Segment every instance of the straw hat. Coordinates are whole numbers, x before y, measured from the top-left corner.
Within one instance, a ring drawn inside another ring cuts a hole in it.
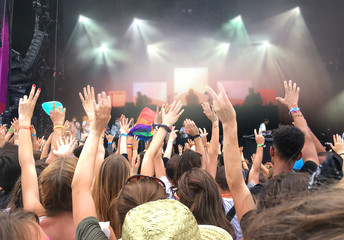
[[[167,239],[182,240],[199,240],[232,239],[228,232],[218,227],[205,225],[198,226],[195,218],[189,209],[184,205],[178,201],[169,199],[163,199],[165,200],[152,201],[138,206],[130,210],[127,214],[124,221],[122,229],[122,239],[125,240],[145,239],[150,240],[163,240]]]

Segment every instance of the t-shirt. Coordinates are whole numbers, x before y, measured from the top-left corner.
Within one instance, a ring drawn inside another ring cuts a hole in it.
[[[236,239],[241,239],[242,237],[240,225],[237,216],[237,214],[235,214],[235,215],[231,221],[231,223],[234,228],[236,235]],[[231,198],[223,198],[223,199],[224,206],[225,210],[226,215],[234,205],[233,199]]]
[[[104,233],[101,228],[97,219],[98,218],[92,217],[87,217],[80,222],[77,227],[76,234],[76,240],[108,240],[107,236]]]
[[[171,184],[166,176],[163,176],[159,179],[164,182],[166,188],[166,192],[168,196],[169,199],[174,199],[172,190],[171,189],[172,185]]]

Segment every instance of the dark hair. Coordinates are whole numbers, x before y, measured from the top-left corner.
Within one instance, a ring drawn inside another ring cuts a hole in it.
[[[202,161],[201,156],[202,155],[192,150],[188,149],[189,150],[184,151],[180,158],[177,160],[179,160],[176,165],[176,170],[174,176],[173,182],[178,185],[178,181],[181,176],[186,172],[196,167],[201,168]]]
[[[174,155],[167,161],[166,168],[166,175],[169,180],[173,180],[176,169],[176,167],[180,157],[177,153],[176,155]]]
[[[220,227],[228,231],[235,239],[235,234],[234,229],[229,221],[227,220],[224,207],[223,200],[216,185],[216,183],[212,176],[206,171],[200,168],[193,168],[193,169],[184,173],[181,177],[178,182],[178,195],[180,202],[188,207],[195,217],[198,224],[207,225],[212,225]]]
[[[291,162],[296,161],[299,156],[304,145],[305,140],[304,133],[300,130],[297,128],[293,126],[281,126],[281,127],[274,131],[273,136],[274,137],[273,146],[275,152],[281,159],[286,161],[287,162]]]
[[[7,143],[1,148],[0,149],[0,186],[7,195],[10,192],[17,181],[21,174],[21,169],[19,164],[18,153],[18,147],[19,146]]]
[[[18,211],[18,209],[23,209],[22,189],[21,178],[22,177],[19,177],[11,192],[9,199],[9,202],[7,208],[9,208],[9,211],[12,212]],[[36,169],[37,177],[39,177],[42,172],[48,165],[48,164],[40,160],[38,161],[36,161]]]
[[[4,211],[0,211],[0,239],[9,239],[24,240],[28,240],[39,239],[40,232],[39,231],[38,221],[38,217],[32,213],[28,212],[20,211],[21,210],[11,213]],[[32,232],[32,229],[36,231]],[[35,236],[32,235],[35,234]]]
[[[73,153],[75,157],[79,158],[84,146],[85,145],[81,145],[74,149]],[[108,150],[107,152],[107,148],[106,150],[105,148],[104,159],[108,157],[109,155]]]
[[[112,228],[115,232],[116,237],[120,238],[122,234],[122,227],[126,214],[132,209],[142,204],[149,202],[168,198],[165,189],[161,185],[154,181],[148,178],[134,181],[127,184],[122,188],[117,198],[116,198],[111,202],[110,207],[109,213],[110,217],[110,223]]]
[[[225,191],[230,191],[228,184],[226,179],[225,168],[223,165],[222,167],[218,168],[216,174],[215,180],[220,188]]]
[[[315,191],[306,196],[295,198],[291,201],[286,201],[285,203],[272,208],[266,209],[258,214],[251,214],[252,212],[245,214],[241,221],[241,225],[244,239],[256,240],[265,239],[305,239],[309,240],[336,239],[344,239],[344,190],[341,188],[333,188],[331,189],[321,190]]]
[[[257,209],[260,211],[265,208],[269,208],[274,207],[280,204],[290,201],[297,196],[304,195],[308,193],[309,174],[303,173],[281,173],[269,180],[264,186],[261,192],[258,196],[257,203]]]

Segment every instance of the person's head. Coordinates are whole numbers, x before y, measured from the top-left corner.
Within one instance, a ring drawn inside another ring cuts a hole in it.
[[[333,188],[335,189],[317,190],[306,196],[299,197],[272,208],[266,209],[258,214],[251,214],[247,215],[246,219],[242,218],[241,223],[241,227],[244,239],[250,239],[254,240],[263,239],[306,239],[310,240],[335,239],[344,239],[344,190],[339,188]]]
[[[282,126],[273,132],[274,141],[272,146],[270,150],[270,154],[272,159],[273,164],[276,164],[276,159],[288,164],[294,164],[296,160],[301,159],[301,151],[304,145],[305,139],[303,132],[297,128],[293,126]]]
[[[21,174],[21,169],[19,164],[18,155],[18,146],[7,143],[1,148],[0,149],[0,186],[6,194],[10,193],[13,187],[17,181]]]
[[[39,226],[38,217],[32,213],[22,211],[18,211],[11,213],[4,211],[0,212],[0,239],[5,239],[28,240],[46,240],[48,239],[42,228]]]
[[[223,166],[219,168],[218,167],[216,174],[215,180],[219,189],[220,192],[230,192],[230,191],[226,178],[225,167]]]
[[[193,89],[189,89],[189,94],[194,94],[194,90]]]
[[[249,88],[248,90],[250,95],[254,94],[254,88]]]
[[[22,189],[21,181],[21,177],[19,177],[11,192],[8,205],[7,208],[9,208],[9,211],[12,212],[18,211],[18,209],[23,209]],[[40,161],[36,161],[36,169],[37,177],[39,177],[43,171],[48,165],[48,164],[43,161],[39,160]]]
[[[166,175],[169,180],[169,181],[173,181],[174,176],[176,169],[177,164],[180,157],[178,154],[174,154],[167,162],[166,167]]]
[[[281,173],[269,180],[264,186],[262,192],[258,195],[257,202],[257,209],[260,211],[265,208],[270,208],[289,201],[298,196],[307,194],[308,190],[309,175],[304,173]]]
[[[224,206],[223,204],[223,200],[220,194],[215,181],[211,175],[206,171],[200,168],[193,168],[193,169],[184,173],[179,180],[177,186],[178,186],[177,193],[180,202],[186,205],[194,215],[196,219],[198,224],[212,225],[220,227],[224,229],[229,232],[233,236],[235,236],[234,230],[230,222],[226,219]]]
[[[192,150],[188,149],[183,152],[181,156],[178,160],[176,164],[176,170],[174,176],[173,182],[178,185],[178,181],[181,176],[186,172],[196,167],[201,168],[201,154],[198,153]]]
[[[124,185],[117,198],[112,201],[110,208],[110,222],[112,227],[115,232],[117,238],[121,237],[122,230],[122,226],[126,215],[130,210],[142,204],[149,202],[168,198],[165,190],[159,183],[149,178],[144,179],[140,179],[127,183],[129,184]]]
[[[73,177],[77,162],[77,159],[73,157],[62,157],[53,161],[42,173],[40,177],[41,190],[42,198],[42,204],[46,212],[47,216],[55,216],[67,212],[72,212],[72,196],[71,185]]]
[[[104,222],[109,221],[109,207],[112,200],[117,197],[120,191],[125,184],[127,180],[130,176],[130,166],[127,160],[121,155],[115,155],[113,154],[106,158],[100,167],[94,184],[93,193],[93,198],[95,203],[97,214],[98,220]]]
[[[84,115],[83,117],[83,121],[87,121],[86,122],[89,120],[87,115]]]
[[[269,119],[265,118],[264,117],[263,122],[266,126],[269,122]]]
[[[139,91],[138,93],[137,91],[137,97],[141,97],[142,95],[143,94]]]

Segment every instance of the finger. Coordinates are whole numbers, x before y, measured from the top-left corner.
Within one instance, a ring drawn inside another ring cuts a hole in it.
[[[295,82],[293,85],[293,92],[296,92],[297,87]]]
[[[206,88],[206,89],[211,95],[215,101],[219,102],[219,97],[211,87],[207,85]]]
[[[222,83],[220,81],[218,84],[219,89],[223,99],[224,100],[227,102],[229,102],[229,100],[227,96],[227,94],[224,88]]]
[[[86,87],[83,88],[84,96],[85,100],[88,99],[88,95],[87,92]]]
[[[91,92],[90,85],[87,85],[87,96],[90,97],[91,97]]]
[[[84,102],[85,101],[81,92],[79,92],[79,96],[81,101]]]
[[[286,93],[288,92],[288,85],[287,81],[284,81],[285,94]]]
[[[35,83],[34,85],[33,83],[31,90],[30,89],[29,99],[33,99],[36,87]]]
[[[261,130],[260,128],[258,134],[261,135]]]
[[[33,99],[35,103],[36,103],[41,92],[41,88],[38,88],[38,89],[35,94]]]
[[[291,79],[290,81],[289,79],[288,90],[291,91],[292,91],[292,84],[293,84]]]
[[[53,105],[53,113],[56,109],[56,102],[54,100]]]
[[[95,99],[95,94],[94,87],[91,87],[91,95],[92,99]]]
[[[257,133],[256,129],[254,129],[254,133],[255,137],[257,137]]]
[[[332,143],[330,143],[330,146],[333,150],[334,148],[334,147]]]
[[[336,142],[336,137],[337,136],[333,135],[333,139],[334,145]]]
[[[276,101],[277,100],[282,103],[284,102],[284,98],[278,97],[276,97]]]
[[[183,113],[184,111],[184,109],[182,109],[177,116],[178,120],[179,118]]]

